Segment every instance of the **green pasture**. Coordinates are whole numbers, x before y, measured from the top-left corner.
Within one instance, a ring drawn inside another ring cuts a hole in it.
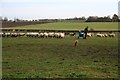
[[[62,21],[64,22],[57,22],[53,23],[41,24],[34,25],[24,26],[12,27],[6,28],[9,29],[38,29],[45,30],[43,29],[48,30],[82,30],[87,26],[89,26],[89,29],[100,30],[118,30],[118,22],[77,22],[79,21],[68,22]]]
[[[118,37],[110,38],[100,38],[94,37],[88,38],[84,41],[81,37],[79,40],[78,46],[74,47],[74,41],[78,38],[76,37],[67,36],[63,39],[51,38],[31,38],[25,37],[9,38],[11,37],[6,38],[2,38],[2,59],[3,59],[2,63],[3,77],[6,78],[33,78],[117,78],[118,76]],[[52,27],[59,24],[59,26],[62,25],[67,25],[73,24],[71,25],[76,25],[76,29],[81,26],[85,27],[79,24],[81,23],[74,24],[74,23],[49,23],[51,24],[46,24],[30,26],[22,27],[25,28],[36,27],[41,28],[42,26],[46,26],[46,28],[50,29],[54,29],[52,28],[48,28],[47,26]],[[102,23],[95,23],[96,25],[99,24],[99,26],[102,26]],[[116,23],[115,23],[111,23],[109,24],[116,25]],[[108,25],[108,24],[109,23],[104,23],[104,25]],[[85,24],[92,24],[90,23],[82,23]],[[69,27],[64,27],[64,29],[68,28]],[[72,27],[68,29],[74,29]]]

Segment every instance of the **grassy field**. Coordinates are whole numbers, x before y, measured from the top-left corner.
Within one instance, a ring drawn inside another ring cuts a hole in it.
[[[118,30],[118,22],[80,22],[76,21],[70,22],[64,22],[66,21],[62,22],[51,23],[43,24],[39,24],[35,25],[25,26],[11,27],[7,28],[7,29],[11,28],[9,29],[38,29],[53,30],[82,30],[87,26],[89,26],[89,29],[92,28],[95,30]]]
[[[3,77],[25,78],[29,77],[36,78],[74,78],[72,77],[79,78],[117,78],[118,74],[118,39],[117,37],[111,38],[98,38],[94,37],[85,39],[87,40],[79,39],[79,43],[77,47],[75,47],[73,46],[74,42],[76,39],[76,37],[71,37],[67,36],[63,39],[49,38],[44,39],[38,38],[19,37],[17,38],[3,38],[2,45],[3,43],[2,49],[3,53],[2,54],[3,60],[2,64],[3,68]],[[54,23],[50,25],[54,25],[57,23]],[[41,25],[35,25],[38,27]],[[79,26],[80,26],[80,22],[78,25]],[[101,22],[101,25],[99,24],[100,27],[102,24]],[[43,24],[44,26],[47,24]],[[77,26],[76,25],[76,28],[77,30]],[[72,28],[73,27],[69,28],[72,29]],[[74,23],[69,23],[72,24]],[[108,23],[103,23],[106,24]]]

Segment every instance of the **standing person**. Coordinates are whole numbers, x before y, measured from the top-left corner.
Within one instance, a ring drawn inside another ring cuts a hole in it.
[[[86,39],[88,30],[88,25],[84,30],[85,36],[84,35],[83,39]]]

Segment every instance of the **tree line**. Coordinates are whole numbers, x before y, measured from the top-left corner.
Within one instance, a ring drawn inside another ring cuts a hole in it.
[[[110,16],[100,17],[96,16],[92,16],[88,17],[89,18],[85,21],[88,22],[116,22],[120,21],[119,17],[117,16],[119,15],[114,14],[111,19]]]
[[[111,19],[110,16],[99,17],[97,16],[90,16],[87,18],[83,17],[85,16],[81,17],[77,17],[64,19],[37,19],[33,20],[35,19],[31,20],[23,20],[18,18],[14,18],[14,20],[10,20],[6,17],[2,18],[0,15],[0,21],[2,21],[9,22],[7,21],[12,22],[39,22],[43,21],[50,22],[55,22],[67,20],[69,21],[70,20],[77,20],[87,22],[119,22],[120,20],[118,15],[116,14],[114,14]]]

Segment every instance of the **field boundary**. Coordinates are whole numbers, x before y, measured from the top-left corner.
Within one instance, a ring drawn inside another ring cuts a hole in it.
[[[14,32],[12,31],[17,32],[63,32],[68,33],[72,32],[75,33],[80,31],[78,30],[47,30],[33,29],[0,29],[2,32]],[[88,31],[91,32],[120,32],[120,30],[95,30],[93,31]],[[81,31],[83,31],[82,29]]]
[[[19,26],[23,26],[30,25],[43,24],[49,23],[51,22],[41,21],[36,21],[32,22],[34,21],[28,22],[22,22],[24,21],[18,22],[16,22],[12,21],[14,22],[8,21],[9,22],[2,21],[2,27],[6,28]]]

